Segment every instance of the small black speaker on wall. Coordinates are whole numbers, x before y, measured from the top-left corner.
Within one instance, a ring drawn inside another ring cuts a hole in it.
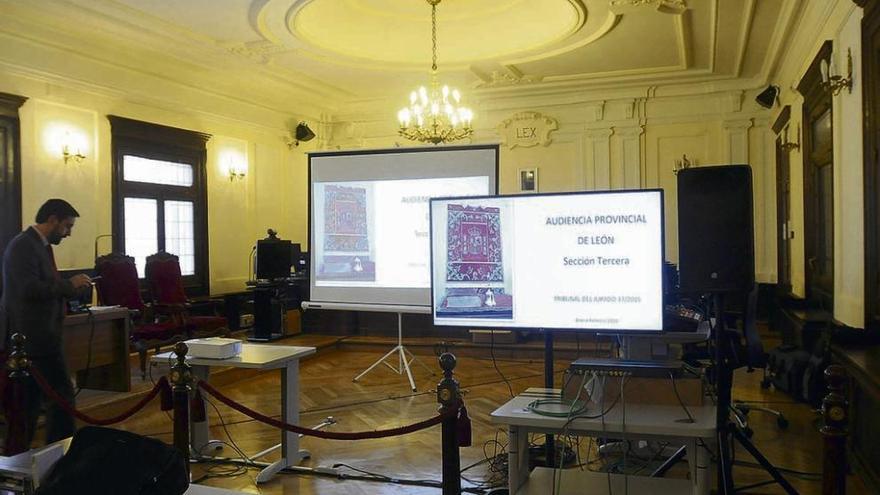
[[[754,255],[753,200],[751,168],[747,165],[732,165],[728,166],[710,166],[690,168],[679,171],[677,179],[680,291],[694,293],[748,291],[754,286]]]

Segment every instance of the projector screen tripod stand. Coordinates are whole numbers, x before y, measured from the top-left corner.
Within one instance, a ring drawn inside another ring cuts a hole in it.
[[[724,314],[724,293],[715,293],[713,299],[715,318],[715,328],[713,332],[715,348],[713,365],[717,399],[716,408],[718,461],[717,466],[718,493],[722,495],[733,495],[736,491],[733,480],[733,465],[732,452],[734,440],[740,444],[761,466],[788,495],[798,495],[797,491],[785,478],[781,473],[757,448],[748,437],[731,418],[732,389],[735,364],[738,360],[733,343],[738,336],[735,331],[726,329]],[[745,324],[744,332],[749,331]]]
[[[398,312],[398,342],[396,346],[355,377],[352,381],[356,382],[379,365],[383,364],[398,374],[403,374],[405,370],[411,388],[413,392],[417,391],[415,383],[412,374],[410,364],[414,362],[420,365],[433,375],[435,374],[432,370],[408,350],[407,350],[402,341],[402,313]],[[398,363],[397,367],[387,362],[394,354],[398,354]]]

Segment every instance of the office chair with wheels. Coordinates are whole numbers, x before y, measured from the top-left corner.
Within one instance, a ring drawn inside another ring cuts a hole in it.
[[[774,409],[763,406],[735,400],[731,406],[732,417],[740,429],[745,433],[747,437],[751,438],[753,434],[753,430],[749,427],[748,418],[750,412],[757,411],[775,416],[777,425],[781,429],[787,429],[789,422],[782,412]]]
[[[746,297],[745,306],[742,312],[742,331],[746,346],[744,350],[745,364],[749,373],[753,372],[757,369],[763,370],[764,374],[761,384],[761,388],[766,388],[767,379],[766,370],[768,363],[768,356],[763,348],[757,328],[756,321],[758,288],[756,284]],[[746,436],[751,438],[753,431],[749,426],[748,416],[750,412],[757,411],[775,416],[777,425],[781,429],[787,429],[789,422],[782,412],[762,405],[748,403],[747,401],[733,400],[731,404],[731,416],[735,423]]]

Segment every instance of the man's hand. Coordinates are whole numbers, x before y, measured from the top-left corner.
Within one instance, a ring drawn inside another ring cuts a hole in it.
[[[74,289],[80,289],[89,286],[92,282],[89,276],[82,274],[77,274],[69,279]]]

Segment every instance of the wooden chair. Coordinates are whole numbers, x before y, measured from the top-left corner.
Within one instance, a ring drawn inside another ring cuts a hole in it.
[[[169,310],[145,304],[140,293],[139,280],[134,258],[118,253],[113,253],[97,258],[95,265],[96,273],[102,277],[96,281],[96,286],[101,303],[105,305],[117,305],[125,307],[132,311],[132,330],[130,335],[131,347],[138,352],[142,377],[146,379],[146,355],[148,349],[155,348],[157,352],[161,346],[172,344],[187,338],[186,328],[176,320]]]
[[[188,299],[184,291],[183,282],[178,256],[164,252],[160,252],[147,257],[145,273],[153,303],[158,305],[171,307],[175,308],[189,334],[194,337],[203,337],[223,335],[228,335],[229,331],[226,317],[218,316],[215,301],[194,302]],[[210,314],[193,314],[198,307]]]

